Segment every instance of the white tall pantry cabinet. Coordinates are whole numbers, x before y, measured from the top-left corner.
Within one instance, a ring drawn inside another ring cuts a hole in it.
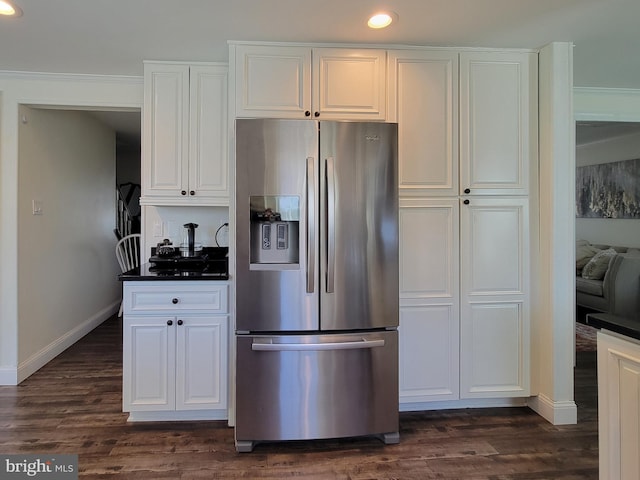
[[[529,327],[530,276],[529,253],[532,221],[529,209],[529,193],[536,188],[537,144],[537,54],[531,51],[408,47],[396,49],[339,48],[303,45],[230,43],[230,57],[236,117],[309,118],[398,122],[400,210],[400,400],[403,410],[431,408],[438,402],[449,402],[451,406],[479,404],[485,399],[506,399],[530,395]]]
[[[537,62],[535,53],[494,51],[453,52],[448,50],[389,50],[389,120],[399,123],[400,229],[401,242],[400,281],[400,396],[404,409],[423,408],[425,402],[480,398],[529,396],[529,217],[528,200],[531,166],[536,164],[537,146]]]

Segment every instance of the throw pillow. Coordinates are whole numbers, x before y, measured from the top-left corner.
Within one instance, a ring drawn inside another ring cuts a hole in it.
[[[598,252],[585,266],[582,271],[582,277],[586,279],[597,280],[603,279],[612,258],[616,256],[617,252],[612,248]]]
[[[596,248],[591,245],[582,245],[577,247],[576,252],[576,269],[578,275],[588,262],[601,250]]]

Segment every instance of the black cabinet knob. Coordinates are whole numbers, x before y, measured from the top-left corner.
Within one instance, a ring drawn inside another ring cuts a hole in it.
[[[182,321],[181,319],[177,321],[177,323],[179,326],[183,325],[183,319]]]
[[[311,114],[311,112],[307,110],[308,111],[305,111],[304,115],[306,116],[304,117],[309,117]]]
[[[177,298],[173,298],[172,301],[173,304],[175,304],[179,303],[179,299]]]
[[[188,193],[192,196],[195,195],[195,191],[192,190]]]
[[[319,117],[320,116],[320,112],[316,111],[315,113],[314,111],[314,116],[317,117]]]
[[[464,191],[465,194],[467,194],[471,193],[471,190],[468,188],[467,187]]]
[[[182,190],[181,193],[181,195],[186,196],[187,192],[184,190]]]
[[[470,200],[466,199],[462,202],[466,205],[470,204]]]
[[[174,323],[173,322],[172,320],[167,320],[167,322],[166,322],[168,326],[170,326]]]

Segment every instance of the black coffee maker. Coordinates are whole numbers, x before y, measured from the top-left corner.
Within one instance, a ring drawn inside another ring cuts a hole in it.
[[[202,243],[195,243],[195,230],[198,226],[198,224],[192,223],[187,223],[183,225],[185,229],[183,240],[180,246],[180,253],[182,257],[196,257],[202,255]]]

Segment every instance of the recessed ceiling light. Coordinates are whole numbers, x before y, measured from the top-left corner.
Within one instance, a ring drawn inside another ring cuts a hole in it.
[[[22,15],[22,10],[18,7],[7,0],[0,0],[0,15],[18,17]]]
[[[371,28],[376,29],[384,28],[390,25],[393,21],[397,20],[397,15],[393,12],[377,12],[369,18],[367,25]]]

